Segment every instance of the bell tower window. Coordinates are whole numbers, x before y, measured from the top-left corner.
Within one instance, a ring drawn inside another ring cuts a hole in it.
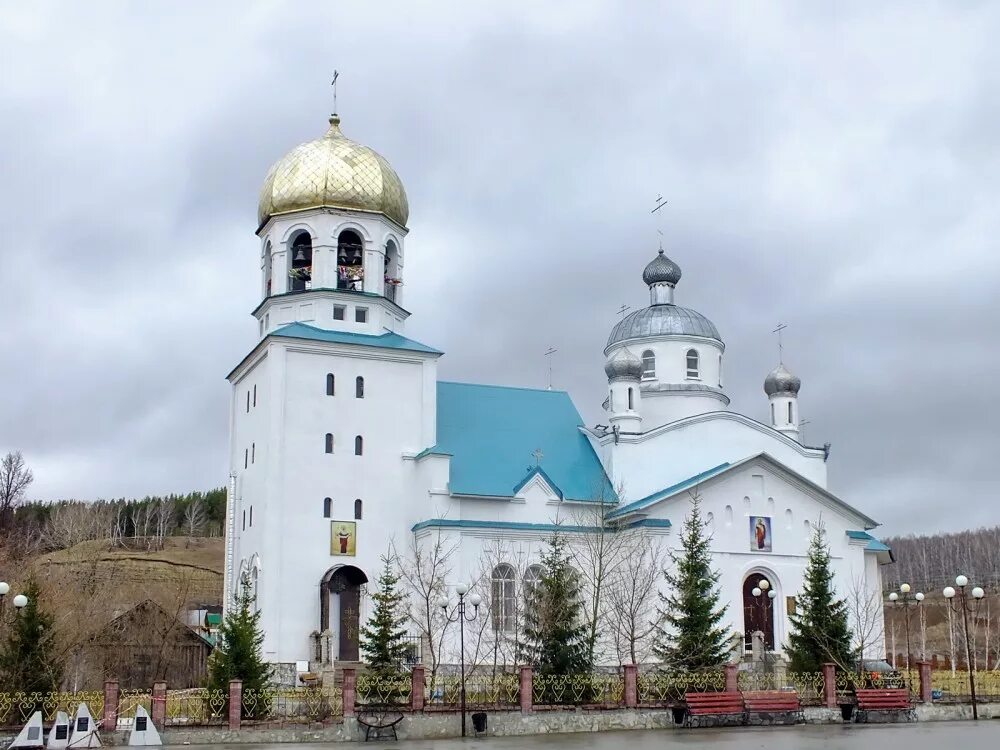
[[[354,230],[344,230],[339,234],[337,242],[337,288],[343,290],[362,291],[364,280],[363,255],[363,244],[359,235]]]
[[[385,253],[384,292],[384,296],[391,301],[396,302],[397,289],[401,283],[399,264],[399,253],[398,248],[394,241],[390,239],[386,244]]]
[[[311,236],[306,232],[300,232],[293,241],[290,256],[288,291],[292,292],[305,291],[312,288],[312,253],[313,253]]]
[[[269,297],[272,292],[272,248],[270,242],[266,242],[263,253],[264,279],[264,298]]]
[[[643,352],[642,357],[643,370],[642,375],[643,378],[655,378],[655,353],[651,350],[647,350]]]
[[[697,350],[693,349],[689,349],[686,354],[686,374],[687,378],[700,378],[699,367],[699,356]]]

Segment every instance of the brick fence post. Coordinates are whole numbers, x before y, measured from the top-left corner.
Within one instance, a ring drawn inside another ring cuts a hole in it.
[[[624,667],[624,704],[626,708],[636,708],[638,704],[638,693],[637,680],[638,668],[636,664],[626,664]]]
[[[836,673],[836,665],[832,663],[823,663],[822,670],[824,686],[824,699],[825,705],[829,708],[837,708]]]
[[[522,666],[520,669],[520,679],[519,683],[520,689],[520,705],[522,713],[528,713],[532,712],[533,706],[533,670],[531,666]]]
[[[724,665],[725,677],[725,693],[734,693],[739,692],[738,681],[738,674],[739,668],[738,664],[732,663],[728,663]]]
[[[165,682],[160,681],[154,683],[152,691],[151,702],[151,719],[154,725],[162,731],[165,725],[166,711],[166,698],[167,686]]]
[[[120,692],[119,687],[119,683],[117,679],[110,679],[105,681],[104,686],[104,703],[102,723],[101,726],[104,731],[114,731],[117,727],[118,704]]]
[[[229,684],[229,699],[228,718],[229,730],[234,731],[239,730],[241,726],[243,686],[241,680],[231,680]]]
[[[921,701],[925,703],[932,703],[932,674],[931,663],[924,661],[918,661],[917,665],[919,673],[920,688],[919,692]]]
[[[411,674],[411,710],[415,712],[424,710],[425,667],[421,665],[417,665],[413,667]]]
[[[343,668],[342,686],[343,712],[344,717],[351,717],[355,716],[356,700],[356,681],[357,677],[355,668]]]

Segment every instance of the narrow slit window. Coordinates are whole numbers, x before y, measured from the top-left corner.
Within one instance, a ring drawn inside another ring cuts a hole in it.
[[[252,528],[253,522],[253,509],[252,504],[249,509],[249,522],[248,526]]]
[[[328,454],[332,454],[334,451],[334,438],[331,432],[325,435],[325,452]]]
[[[251,396],[249,389],[247,392],[246,399],[246,412],[249,413]]]
[[[628,409],[631,410],[634,408],[633,399],[633,390],[630,386],[628,389]]]
[[[251,450],[251,464],[255,463],[255,443],[252,443]]]
[[[248,468],[249,462],[249,449],[245,449],[245,453],[244,468]]]
[[[335,377],[332,373],[328,373],[326,377],[326,396],[335,396]]]
[[[788,420],[789,424],[793,423],[793,406],[792,402],[788,402],[787,406],[788,416]]]
[[[253,387],[253,397],[252,404],[255,408],[257,404],[257,387],[255,384]]]
[[[365,387],[364,378],[360,376],[356,377],[356,398],[361,399],[365,397]]]
[[[355,520],[362,520],[363,510],[363,504],[361,499],[356,499],[354,503],[354,516]]]
[[[355,455],[359,456],[363,455],[363,437],[359,435],[355,439]]]
[[[332,514],[332,498],[326,496],[323,503],[323,518],[331,518]]]

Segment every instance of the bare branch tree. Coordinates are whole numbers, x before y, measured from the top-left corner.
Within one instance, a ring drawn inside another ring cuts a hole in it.
[[[205,522],[206,515],[203,502],[200,497],[194,496],[187,505],[184,511],[183,521],[185,529],[189,538],[201,535]]]
[[[658,629],[661,617],[656,606],[658,587],[665,561],[665,549],[660,540],[653,538],[643,530],[631,530],[620,532],[628,537],[627,554],[609,582],[608,597],[610,615],[608,619],[612,638],[619,662],[636,664],[646,661],[650,652],[651,639]]]
[[[861,673],[864,668],[864,660],[873,658],[876,653],[884,649],[885,627],[884,606],[881,592],[868,585],[864,575],[859,575],[852,578],[845,597],[848,609],[849,623],[853,637],[853,647],[859,658],[857,665],[837,664],[842,670],[850,672],[854,666]]]
[[[18,452],[8,452],[0,462],[0,528],[6,528],[12,510],[23,501],[27,489],[32,483],[34,478],[31,471],[24,462],[22,454]]]

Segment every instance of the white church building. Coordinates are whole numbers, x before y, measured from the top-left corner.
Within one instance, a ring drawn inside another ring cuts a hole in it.
[[[407,196],[398,175],[380,154],[344,136],[335,114],[325,135],[294,148],[271,168],[259,200],[260,303],[254,311],[259,338],[232,373],[230,486],[227,513],[225,592],[227,606],[244,571],[250,576],[262,617],[265,657],[284,671],[359,660],[359,630],[371,609],[366,590],[373,585],[390,542],[398,549],[441,540],[459,550],[449,565],[449,586],[479,581],[494,639],[512,638],[517,583],[538,573],[533,564],[554,529],[594,502],[614,502],[613,518],[626,527],[639,528],[674,550],[693,493],[700,495],[732,632],[764,631],[767,648],[780,652],[789,630],[788,614],[802,585],[811,528],[822,520],[831,548],[838,592],[860,582],[880,592],[879,565],[891,561],[891,550],[868,533],[878,523],[827,489],[828,448],[804,445],[799,428],[799,379],[780,364],[765,378],[759,419],[730,411],[723,378],[725,345],[715,325],[701,313],[679,304],[681,269],[660,250],[642,271],[650,302],[615,324],[594,367],[605,367],[608,391],[585,396],[604,401],[605,425],[586,427],[568,392],[438,380],[438,362],[444,352],[406,337]],[[570,536],[589,532],[572,523],[562,528]]]

